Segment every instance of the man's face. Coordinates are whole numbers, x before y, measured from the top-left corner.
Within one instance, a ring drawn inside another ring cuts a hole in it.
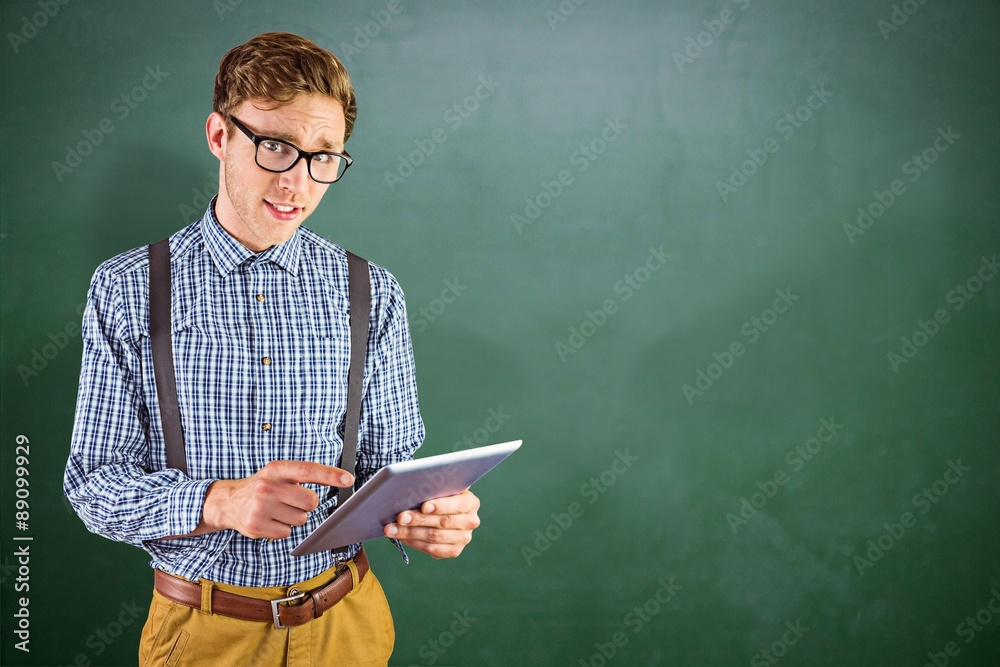
[[[234,130],[231,136],[226,136],[224,119],[216,112],[208,118],[207,130],[210,149],[221,160],[219,197],[215,209],[216,216],[227,231],[250,250],[257,252],[286,241],[319,204],[329,185],[318,183],[309,176],[305,159],[300,159],[290,170],[280,173],[267,172],[256,164],[254,143],[239,130]],[[302,94],[296,97],[292,102],[273,109],[261,108],[245,100],[233,115],[254,134],[285,140],[308,152],[322,151],[343,152],[346,125],[342,105],[327,96]]]

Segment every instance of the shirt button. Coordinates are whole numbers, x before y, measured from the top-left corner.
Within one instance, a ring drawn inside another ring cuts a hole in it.
[[[270,431],[271,429],[271,423],[266,422],[264,423],[263,423],[261,427],[263,431]]]
[[[263,294],[257,294],[255,298],[257,302],[262,303],[265,301],[265,295]]]
[[[272,359],[268,356],[266,356],[262,358],[261,363],[266,366],[272,364]]]

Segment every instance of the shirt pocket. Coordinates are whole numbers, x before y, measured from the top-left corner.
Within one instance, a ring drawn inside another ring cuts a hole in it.
[[[343,340],[349,340],[350,329],[349,324],[350,302],[348,294],[322,279],[299,294],[299,311],[305,315],[299,321],[299,327],[303,334],[318,338],[339,338]]]
[[[203,302],[198,302],[186,310],[172,325],[174,361],[179,397],[184,393],[194,398],[200,394],[200,404],[216,405],[245,398],[249,387],[243,380],[247,375],[246,370],[249,357],[245,324],[241,326],[235,322],[235,318],[209,306]]]
[[[210,450],[197,447],[186,446],[189,472],[195,478],[213,475],[226,478],[242,477],[254,472],[251,458],[245,455],[245,438],[239,437],[254,421],[254,396],[250,354],[246,321],[241,322],[239,313],[212,303],[210,298],[205,297],[194,302],[175,315],[172,325],[172,338],[177,393],[185,439],[188,443],[212,443]]]
[[[296,294],[294,332],[296,355],[297,380],[294,385],[295,401],[307,422],[318,432],[339,442],[338,430],[341,425],[346,406],[348,370],[350,359],[349,299],[347,294],[323,280],[317,280]]]
[[[321,413],[304,409],[300,414],[300,437],[295,444],[294,457],[291,452],[288,458],[297,458],[316,462],[329,466],[340,467],[343,448],[343,442],[339,428],[344,414],[343,409],[329,418],[323,413],[321,421],[317,421],[316,416]],[[326,517],[334,505],[339,491],[339,487],[329,487],[306,483],[306,486],[316,492],[320,499],[320,503],[318,516]]]

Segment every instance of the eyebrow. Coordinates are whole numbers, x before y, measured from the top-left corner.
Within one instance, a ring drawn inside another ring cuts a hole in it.
[[[279,132],[274,134],[264,133],[257,134],[260,137],[271,138],[295,145],[295,146],[299,146],[298,140],[294,137],[286,133]],[[342,152],[343,148],[335,145],[324,137],[320,142],[320,150],[323,151]],[[316,152],[314,151],[306,151],[309,152]]]

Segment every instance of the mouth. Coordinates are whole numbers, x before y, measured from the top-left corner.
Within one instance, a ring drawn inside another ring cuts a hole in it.
[[[280,221],[285,222],[293,221],[300,215],[302,208],[294,204],[280,203],[274,203],[264,200],[267,209],[271,216]]]

